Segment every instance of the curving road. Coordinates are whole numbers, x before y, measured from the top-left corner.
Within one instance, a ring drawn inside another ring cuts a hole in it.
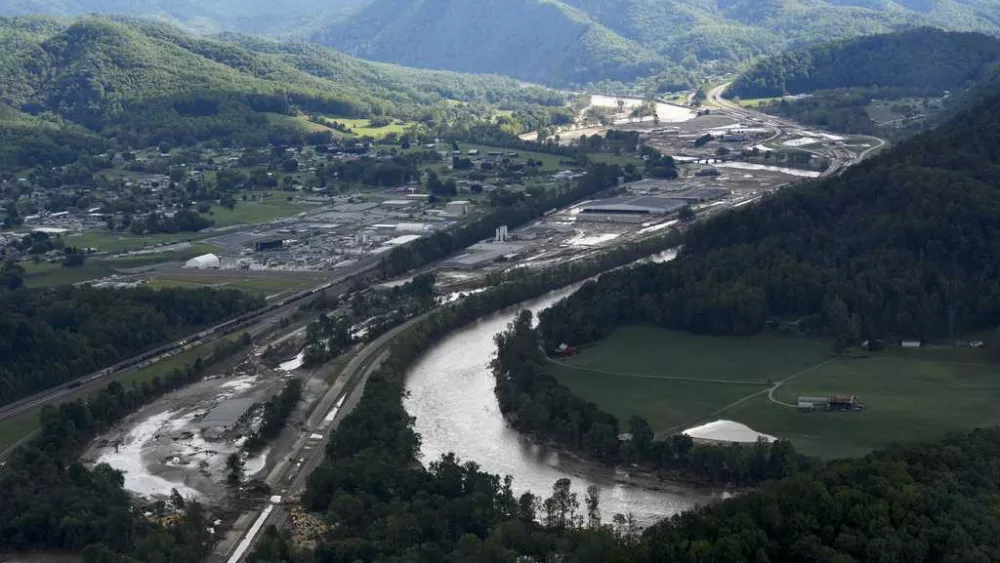
[[[240,563],[250,551],[260,532],[270,526],[281,528],[287,525],[291,517],[286,504],[296,504],[303,491],[312,472],[322,463],[330,435],[361,400],[368,378],[384,361],[395,338],[431,313],[425,313],[407,321],[382,335],[359,350],[346,365],[337,380],[317,403],[300,429],[299,434],[292,448],[274,468],[266,480],[277,497],[259,511],[253,525],[243,533],[238,542],[222,542],[209,558],[208,562]]]
[[[773,141],[785,134],[797,135],[806,131],[807,127],[802,124],[744,107],[723,97],[724,93],[733,82],[727,82],[711,89],[707,94],[705,105],[759,126],[766,127],[772,130],[772,135],[762,142]],[[842,145],[825,146],[823,152],[807,151],[833,160],[830,168],[823,172],[823,177],[839,174],[848,168],[859,163],[887,145],[887,140],[868,135],[851,135],[855,137],[870,139],[874,144],[859,153]],[[807,128],[812,132],[817,128]]]

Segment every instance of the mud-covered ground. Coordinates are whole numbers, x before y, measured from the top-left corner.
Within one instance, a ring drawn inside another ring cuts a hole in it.
[[[124,472],[126,489],[146,498],[164,498],[175,488],[183,497],[193,497],[214,505],[225,503],[228,493],[226,460],[233,453],[239,453],[249,434],[259,426],[261,417],[259,409],[237,427],[221,436],[206,431],[201,421],[209,411],[224,400],[248,398],[261,404],[278,392],[291,377],[301,377],[305,383],[303,404],[309,404],[322,394],[328,384],[320,378],[308,378],[297,369],[299,362],[290,362],[283,365],[289,370],[271,370],[254,361],[245,361],[231,373],[211,376],[202,381],[167,395],[128,417],[115,428],[94,440],[84,455],[84,460],[91,463],[106,463]],[[246,480],[263,477],[272,462],[269,448],[256,456],[245,456],[244,476]]]

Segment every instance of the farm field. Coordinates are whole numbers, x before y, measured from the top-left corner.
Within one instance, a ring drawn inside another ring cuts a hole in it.
[[[25,262],[21,264],[25,271],[25,284],[29,287],[43,287],[83,282],[113,275],[125,270],[176,261],[184,261],[196,256],[217,250],[215,246],[204,244],[194,244],[186,248],[159,253],[113,258],[91,257],[80,267],[65,267],[57,263],[39,263]]]
[[[187,232],[181,233],[169,233],[149,235],[136,235],[113,233],[103,230],[90,230],[63,236],[67,245],[82,248],[89,248],[114,254],[139,250],[151,245],[176,243],[181,242],[195,242],[213,235],[213,233],[205,231],[198,233]]]
[[[369,137],[380,139],[391,133],[401,134],[405,131],[406,123],[395,120],[390,124],[382,127],[374,127],[368,118],[351,118],[328,115],[321,116],[332,122],[337,122],[345,125],[353,131],[353,135],[347,134],[322,124],[310,121],[307,116],[291,116],[269,112],[268,118],[272,123],[297,127],[308,133],[321,132],[331,132],[334,136],[344,138]]]
[[[1000,389],[1000,364],[978,363],[973,350],[955,350],[951,352],[969,352],[972,357],[964,361],[941,359],[945,354],[930,350],[900,351],[871,354],[868,358],[840,359],[782,386],[774,396],[780,401],[794,403],[797,396],[842,393],[856,394],[866,407],[863,411],[844,413],[801,413],[794,409],[780,408],[762,396],[735,408],[725,415],[761,431],[789,439],[804,453],[825,458],[861,455],[896,442],[935,440],[950,432],[1000,424],[1000,412],[996,410],[995,399]]]
[[[549,174],[576,167],[559,163],[567,157],[545,153],[484,145],[461,143],[459,145],[463,157],[468,157],[468,150],[479,150],[482,155],[486,155],[490,152],[501,152],[505,153],[516,152],[519,156],[515,160],[522,162],[531,159],[543,163],[539,173]]]
[[[225,207],[214,205],[206,216],[215,222],[215,227],[228,227],[238,225],[252,225],[265,223],[286,217],[291,217],[314,208],[316,206],[286,201],[284,192],[275,192],[273,198],[255,201],[244,201],[238,200],[236,206],[231,210]]]
[[[827,459],[861,455],[894,442],[932,440],[950,432],[1000,424],[1000,413],[995,409],[994,398],[1000,389],[1000,364],[992,363],[983,350],[946,348],[853,353],[832,360],[826,340],[767,334],[750,337],[703,336],[638,325],[617,330],[608,340],[586,348],[563,364],[549,363],[548,371],[576,393],[618,417],[623,423],[635,413],[646,418],[658,433],[671,433],[716,419],[735,420],[764,433],[791,440],[802,453]],[[854,394],[867,406],[862,412],[805,412],[770,401],[767,395],[772,383],[794,375],[774,392],[775,400],[793,405],[800,395]]]

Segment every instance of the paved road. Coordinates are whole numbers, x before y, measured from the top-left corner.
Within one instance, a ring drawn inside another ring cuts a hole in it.
[[[787,133],[793,135],[807,130],[816,130],[799,123],[760,112],[740,105],[723,97],[724,93],[732,83],[728,82],[711,89],[707,94],[706,105],[723,111],[727,113],[761,126],[767,127],[772,130],[772,136],[762,142],[772,141]],[[849,167],[859,163],[876,151],[887,145],[885,140],[877,137],[866,135],[854,135],[854,137],[864,137],[872,140],[875,144],[859,153],[842,146],[825,146],[822,151],[808,151],[821,156],[829,158],[833,161],[828,169],[823,172],[822,177],[829,176],[841,173]]]
[[[272,503],[253,514],[262,523],[247,530],[240,541],[219,547],[209,560],[237,563],[245,558],[260,532],[270,526],[281,528],[288,525],[291,517],[285,503],[297,503],[306,486],[310,474],[323,462],[330,435],[361,400],[368,378],[382,363],[388,355],[393,340],[406,330],[426,317],[428,312],[410,320],[390,330],[358,351],[347,364],[336,382],[317,403],[302,428],[291,450],[273,469],[266,480],[276,495],[282,496],[281,503]]]

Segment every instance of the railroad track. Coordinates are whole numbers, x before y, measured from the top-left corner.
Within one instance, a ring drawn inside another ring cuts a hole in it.
[[[376,260],[367,263],[359,264],[354,268],[328,281],[270,304],[259,310],[251,312],[125,360],[114,365],[63,384],[59,386],[4,406],[0,410],[0,423],[48,405],[71,399],[91,392],[120,376],[167,359],[181,352],[209,344],[234,333],[245,330],[280,315],[292,312],[304,300],[326,290],[343,291],[356,277],[369,273],[381,263]],[[18,447],[37,435],[36,431],[0,452],[0,461],[4,460]]]

